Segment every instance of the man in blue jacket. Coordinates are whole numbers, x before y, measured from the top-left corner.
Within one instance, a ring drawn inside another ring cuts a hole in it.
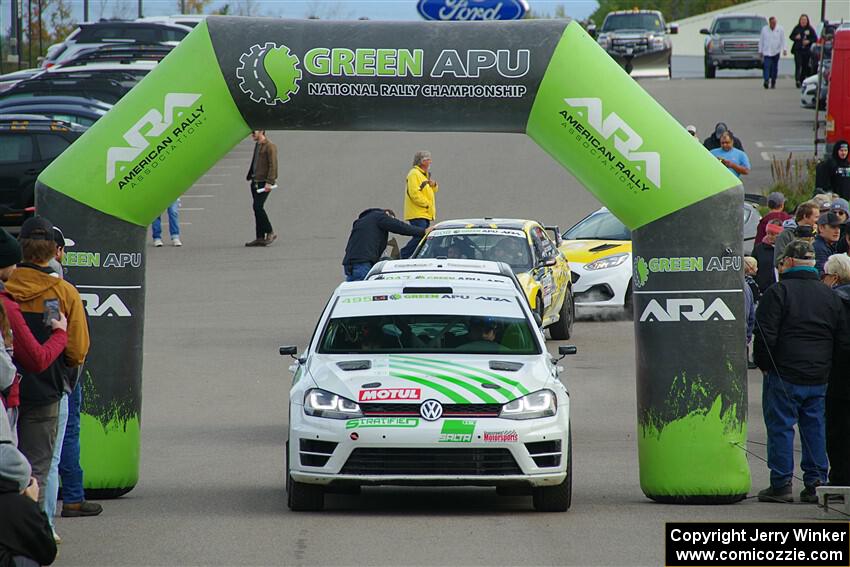
[[[346,281],[357,281],[364,280],[370,269],[380,258],[387,245],[389,233],[420,237],[424,236],[428,230],[399,221],[392,210],[388,209],[373,208],[362,211],[353,224],[346,248],[343,264]]]

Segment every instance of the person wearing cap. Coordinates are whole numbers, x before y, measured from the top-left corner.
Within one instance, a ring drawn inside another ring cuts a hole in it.
[[[720,140],[721,147],[710,151],[728,170],[738,177],[749,174],[751,166],[749,159],[746,153],[734,147],[733,146],[733,138],[731,133],[727,131],[722,134]]]
[[[775,243],[774,260],[773,266],[780,267],[785,249],[789,243],[798,238],[813,238],[816,225],[820,214],[820,210],[818,205],[812,201],[808,201],[798,205],[793,222],[789,219],[783,223],[784,230],[777,238]],[[807,235],[802,234],[805,231]]]
[[[53,224],[45,217],[32,217],[22,224],[19,236],[22,250],[23,261],[6,282],[6,289],[19,304],[25,320],[34,337],[41,342],[48,339],[50,327],[46,325],[55,304],[59,313],[67,317],[67,344],[63,352],[47,369],[40,373],[24,372],[20,389],[20,409],[18,423],[19,447],[29,460],[40,486],[45,486],[57,435],[60,401],[65,389],[65,375],[69,368],[82,366],[89,349],[89,334],[85,311],[79,294],[74,286],[58,277],[49,266],[49,261],[57,255]],[[39,498],[39,503],[44,504],[43,493]]]
[[[722,122],[718,122],[715,126],[713,133],[703,141],[703,145],[710,151],[721,147],[720,138],[725,132],[729,132],[732,136],[733,140],[733,147],[743,151],[743,147],[741,142],[728,128],[726,124]]]
[[[413,165],[407,175],[404,205],[404,220],[412,225],[426,230],[436,218],[435,194],[440,189],[437,183],[431,176],[430,168],[432,163],[431,153],[427,151],[417,151],[414,156]],[[414,237],[399,251],[402,259],[408,258],[412,255],[420,241],[420,237]]]
[[[848,142],[844,140],[839,140],[833,145],[832,154],[821,161],[816,168],[815,193],[834,193],[846,200],[850,200],[850,156],[848,156]]]
[[[754,277],[759,289],[761,295],[772,285],[776,282],[776,273],[773,265],[774,253],[776,238],[782,231],[781,220],[775,219],[767,224],[764,237],[754,248],[752,253],[757,262],[758,270]]]
[[[250,187],[253,203],[253,210],[255,218],[255,240],[245,243],[249,247],[261,247],[268,246],[277,238],[264,207],[265,202],[273,189],[277,187],[278,166],[277,147],[267,137],[264,130],[253,130],[250,136],[255,143],[253,157],[246,178],[250,183]]]
[[[175,202],[168,206],[167,211],[169,234],[173,246],[178,247],[182,246],[180,234],[179,209],[181,205],[179,197]],[[162,232],[162,214],[153,220],[151,225],[152,235],[154,247],[163,247]]]
[[[828,477],[830,485],[843,486],[850,486],[850,419],[850,414],[847,410],[850,405],[850,350],[838,349],[835,354],[827,388],[825,404],[826,438],[826,448],[830,466]],[[823,282],[830,286],[842,302],[844,322],[850,327],[850,257],[844,254],[839,254],[830,257],[825,264]]]
[[[841,235],[841,227],[843,223],[836,213],[830,211],[819,215],[817,230],[818,234],[814,240],[814,248],[816,255],[816,265],[819,275],[823,275],[823,267],[827,259],[832,255],[837,253],[837,244]]]
[[[800,494],[800,501],[810,503],[817,503],[816,486],[826,483],[828,464],[825,445],[825,398],[834,349],[850,347],[850,331],[844,318],[842,302],[832,290],[821,283],[815,265],[815,250],[809,242],[797,240],[789,244],[784,251],[780,280],[763,294],[756,312],[757,331],[754,342],[754,361],[764,373],[762,403],[767,435],[767,461],[770,472],[770,486],[757,494],[761,502],[793,502],[792,479],[794,472],[794,425],[798,426],[802,447],[801,465],[804,487]]]
[[[781,222],[793,217],[784,210],[785,204],[785,197],[783,193],[777,191],[769,194],[767,198],[767,205],[770,211],[762,217],[758,224],[755,238],[754,245],[758,245],[764,237],[767,224],[777,219]]]
[[[0,301],[8,319],[12,337],[12,358],[17,367],[25,372],[40,373],[49,367],[63,352],[67,344],[67,320],[61,312],[58,320],[51,320],[52,332],[49,339],[42,344],[34,337],[21,312],[20,307],[5,288],[5,284],[16,269],[16,265],[22,258],[20,243],[0,227]],[[6,413],[11,425],[13,441],[17,445],[17,425],[19,408],[20,374],[18,374],[10,387],[0,389],[0,397],[6,408]]]
[[[687,125],[686,127],[686,131],[693,137],[698,139],[697,133],[697,129],[695,125]]]
[[[100,514],[102,510],[102,505],[84,500],[83,473],[80,463],[80,445],[79,441],[81,398],[81,367],[67,369],[65,376],[65,392],[60,402],[59,424],[57,430],[57,438],[51,463],[47,484],[43,487],[46,513],[58,543],[61,539],[55,531],[54,518],[61,477],[63,500],[62,517],[92,516]],[[61,229],[54,225],[54,239],[56,243],[56,256],[49,261],[49,266],[57,276],[68,281],[63,263],[66,248],[74,246],[76,242],[66,237]]]

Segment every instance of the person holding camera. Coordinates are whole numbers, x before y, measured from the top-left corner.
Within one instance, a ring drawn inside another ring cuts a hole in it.
[[[431,153],[427,151],[417,151],[414,156],[413,165],[406,178],[406,187],[404,205],[404,220],[415,227],[427,229],[436,217],[435,194],[440,189],[437,183],[431,176],[430,167],[432,162]],[[420,237],[413,237],[400,252],[400,258],[405,259],[412,255],[420,241]]]

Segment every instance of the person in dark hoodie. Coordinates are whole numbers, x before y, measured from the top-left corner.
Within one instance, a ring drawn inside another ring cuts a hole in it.
[[[16,448],[11,439],[11,429],[5,415],[0,411],[0,567],[11,567],[49,565],[55,560],[57,550],[47,518],[38,506],[38,483],[31,475],[30,465],[22,453]]]
[[[19,448],[29,460],[40,486],[45,486],[56,441],[60,400],[64,391],[65,375],[72,368],[82,365],[89,350],[89,336],[86,316],[81,297],[74,286],[58,277],[49,266],[49,261],[56,256],[56,243],[52,223],[44,217],[32,217],[23,223],[20,233],[23,260],[6,283],[6,289],[19,304],[25,320],[34,337],[42,342],[49,338],[50,328],[48,321],[60,314],[65,314],[67,321],[67,345],[63,352],[46,370],[40,373],[25,372],[21,381],[18,427]],[[43,495],[39,495],[39,503],[43,504]]]
[[[713,133],[703,141],[704,147],[710,151],[712,150],[721,148],[721,143],[720,138],[724,133],[729,132],[733,140],[733,147],[744,152],[741,141],[729,130],[726,124],[722,122],[718,122],[716,125]]]
[[[50,338],[43,344],[36,340],[24,319],[18,304],[5,289],[5,282],[10,278],[22,256],[20,243],[0,227],[0,300],[5,310],[12,338],[12,359],[19,369],[28,372],[39,373],[45,370],[63,351],[67,343],[67,320],[61,312],[59,320],[51,320],[53,330]],[[20,374],[9,387],[0,388],[0,398],[5,405],[12,431],[13,442],[17,445],[17,419],[19,402]]]
[[[825,404],[826,428],[826,449],[830,465],[828,478],[831,485],[842,486],[850,486],[850,419],[850,414],[847,410],[850,405],[850,349],[837,349],[835,354],[827,388]],[[823,282],[832,287],[843,306],[843,315],[847,324],[850,325],[850,258],[845,254],[837,254],[830,257],[825,264]]]
[[[839,297],[821,282],[815,267],[815,252],[811,243],[796,239],[786,247],[780,270],[780,281],[765,292],[757,308],[754,347],[754,361],[764,373],[762,403],[767,436],[767,463],[770,470],[770,486],[757,493],[760,502],[793,502],[792,479],[794,475],[794,425],[799,429],[802,450],[801,459],[804,487],[800,494],[800,502],[817,503],[816,486],[826,483],[828,470],[825,434],[825,399],[828,381],[832,368],[833,353],[837,350],[850,349],[850,334]]]
[[[848,160],[848,141],[840,140],[833,145],[832,155],[822,160],[816,168],[815,193],[834,193],[843,199],[850,200],[850,160]]]
[[[342,263],[347,281],[359,281],[364,279],[371,268],[380,258],[382,253],[386,247],[389,233],[412,236],[420,238],[426,234],[426,229],[408,224],[397,219],[394,212],[390,209],[371,208],[360,213],[358,219],[354,221],[346,247],[345,255]]]

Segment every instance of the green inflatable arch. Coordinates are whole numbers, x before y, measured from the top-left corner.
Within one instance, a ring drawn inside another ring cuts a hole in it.
[[[166,59],[38,178],[37,209],[73,234],[77,243],[71,275],[86,301],[93,341],[85,376],[82,452],[88,489],[113,497],[128,491],[138,482],[144,301],[144,247],[147,224],[254,129],[463,131],[527,133],[634,231],[634,290],[640,487],[649,498],[670,502],[728,502],[740,500],[751,487],[746,455],[746,372],[741,262],[743,189],[738,181],[602,51],[577,23],[563,20],[500,23],[338,22],[211,17],[192,32]],[[684,273],[657,269],[687,257],[699,270]]]

